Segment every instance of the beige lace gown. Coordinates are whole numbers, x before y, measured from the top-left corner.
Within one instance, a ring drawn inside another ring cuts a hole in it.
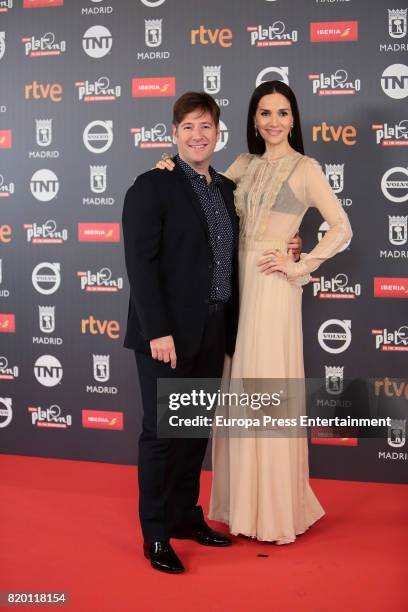
[[[225,174],[237,183],[235,202],[240,221],[240,316],[236,347],[231,366],[230,379],[304,379],[301,303],[303,277],[316,270],[323,261],[337,253],[352,236],[348,219],[316,161],[298,153],[293,153],[274,162],[249,154],[240,155]],[[213,442],[213,479],[209,518],[228,524],[231,532],[281,544],[289,543],[325,514],[309,483],[307,438],[303,437],[273,437],[266,435],[219,436],[215,431]],[[298,263],[290,263],[287,275],[276,273],[269,275],[259,272],[257,264],[265,250],[275,248],[287,253],[287,242],[298,230],[304,215],[309,207],[316,207],[330,227],[320,242]]]

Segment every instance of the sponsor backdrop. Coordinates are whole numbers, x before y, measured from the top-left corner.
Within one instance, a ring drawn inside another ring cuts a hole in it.
[[[407,279],[408,152],[408,61],[407,10],[399,1],[315,0],[253,0],[245,2],[205,0],[0,0],[0,436],[2,453],[136,463],[141,407],[133,354],[122,348],[128,297],[120,222],[124,194],[136,175],[152,167],[163,152],[174,152],[171,135],[171,108],[176,96],[189,89],[204,90],[214,96],[222,109],[221,135],[213,164],[222,172],[245,147],[246,108],[253,88],[265,80],[280,79],[293,86],[299,99],[307,154],[317,158],[353,225],[354,240],[332,261],[325,264],[304,291],[304,327],[306,374],[326,380],[318,405],[353,413],[353,402],[364,401],[370,377],[375,401],[383,415],[392,415],[392,426],[373,440],[354,436],[334,440],[330,431],[312,431],[310,450],[312,476],[404,483],[407,463],[406,424],[408,385],[405,380],[408,351]],[[301,231],[307,251],[328,229],[314,213],[308,214]],[[352,381],[359,392],[345,398],[346,381]]]

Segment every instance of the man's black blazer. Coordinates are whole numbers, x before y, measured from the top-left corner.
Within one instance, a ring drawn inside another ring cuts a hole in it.
[[[130,286],[130,297],[125,346],[140,351],[150,353],[149,340],[171,334],[174,339],[177,358],[191,357],[198,351],[208,311],[213,271],[213,259],[208,226],[202,206],[183,170],[176,164],[174,171],[151,170],[139,176],[126,194],[122,218],[126,265]],[[232,293],[226,307],[226,350],[231,356],[234,352],[238,318],[239,299],[238,284],[238,219],[235,212],[233,191],[236,184],[223,176],[219,187],[232,222],[234,241]]]

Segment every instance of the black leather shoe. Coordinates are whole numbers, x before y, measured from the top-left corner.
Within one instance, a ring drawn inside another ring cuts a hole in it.
[[[171,546],[168,541],[156,541],[149,544],[147,543],[144,544],[144,556],[149,559],[153,568],[160,571],[175,574],[184,572],[184,567]]]
[[[190,539],[207,546],[220,547],[232,545],[231,539],[220,533],[213,530],[205,523],[197,526],[191,526],[180,528],[173,530],[171,537],[178,539]]]

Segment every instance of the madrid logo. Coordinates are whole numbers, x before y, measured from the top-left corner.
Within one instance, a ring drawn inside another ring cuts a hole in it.
[[[332,189],[335,194],[342,192],[344,185],[344,164],[325,164],[325,173],[328,180]]]
[[[145,20],[145,42],[147,46],[152,47],[157,47],[161,45],[162,39],[162,19],[158,19],[156,20]]]
[[[41,262],[35,267],[32,273],[32,283],[35,289],[40,293],[44,295],[51,295],[57,291],[61,282],[60,263]]]
[[[221,66],[203,66],[203,86],[204,90],[207,94],[214,95],[220,92],[221,86]]]
[[[390,243],[396,246],[401,246],[406,244],[407,238],[408,216],[395,216],[389,215],[389,239]]]
[[[36,141],[38,146],[43,147],[47,147],[51,145],[52,141],[52,119],[36,119]]]
[[[106,165],[98,166],[94,166],[90,165],[90,187],[93,193],[100,194],[105,192],[107,185],[106,171],[107,167]]]
[[[392,202],[401,203],[408,201],[408,168],[400,167],[393,167],[386,171],[383,176],[381,182],[381,187],[383,195]]]
[[[406,419],[391,419],[391,424],[388,428],[388,436],[387,441],[390,446],[396,448],[400,448],[404,446],[406,441]]]
[[[389,25],[389,35],[393,38],[403,38],[407,33],[407,9],[388,9]]]
[[[53,387],[59,384],[63,376],[63,369],[59,360],[55,357],[51,355],[41,355],[36,361],[34,367],[34,373],[38,382],[44,386],[49,387]]]
[[[40,169],[33,174],[30,183],[30,189],[33,196],[38,200],[42,202],[49,202],[57,196],[59,189],[59,181],[57,176],[53,171],[46,169]]]
[[[39,325],[41,332],[49,334],[55,332],[55,306],[39,306]]]
[[[344,367],[330,366],[325,366],[326,390],[328,394],[335,395],[339,395],[343,390],[343,377]]]
[[[350,345],[352,337],[351,330],[351,320],[330,319],[321,324],[318,333],[318,340],[321,347],[328,353],[337,354],[344,352]]]
[[[105,26],[96,25],[89,28],[84,34],[82,42],[83,49],[88,56],[95,59],[99,59],[107,55],[111,51],[113,39],[111,33]]]
[[[112,121],[94,120],[85,127],[83,134],[83,142],[86,148],[92,153],[99,154],[106,152],[111,147],[113,140],[113,136]]]
[[[107,382],[110,377],[110,355],[99,355],[93,354],[93,371],[94,379],[99,382]]]
[[[394,99],[402,99],[408,96],[408,66],[401,64],[392,64],[385,69],[381,78],[381,85],[385,94]]]
[[[219,131],[220,129],[218,140],[215,148],[215,152],[217,152],[221,150],[225,147],[227,143],[229,138],[229,134],[228,129],[224,122],[220,120],[219,123]]]

